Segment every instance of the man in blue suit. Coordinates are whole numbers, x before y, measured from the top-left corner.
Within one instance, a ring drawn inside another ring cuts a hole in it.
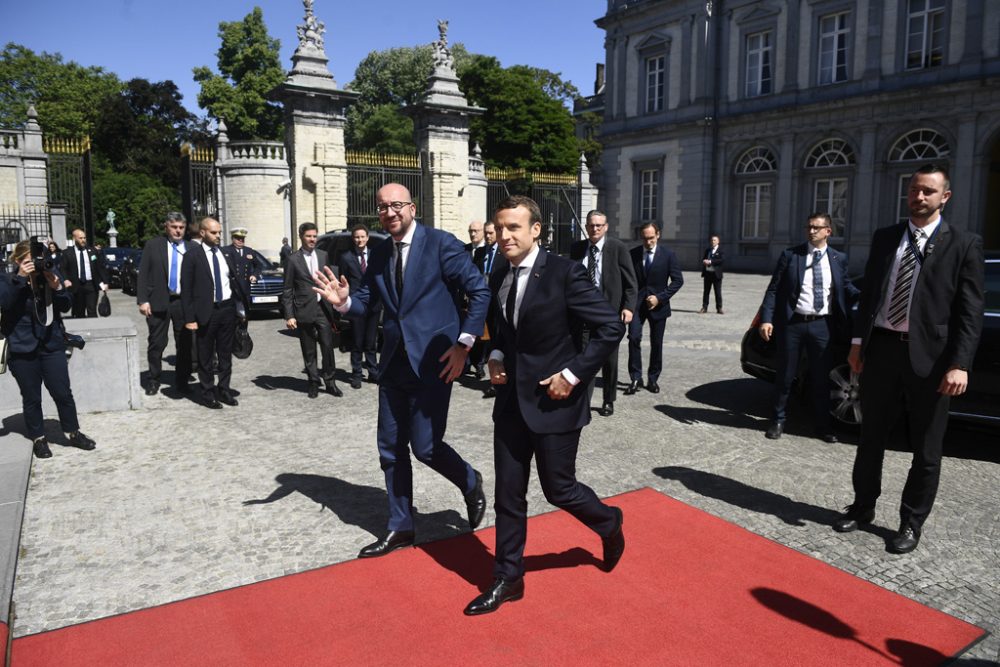
[[[482,331],[490,300],[489,288],[462,244],[451,234],[423,226],[414,220],[416,208],[406,187],[391,182],[378,190],[376,206],[383,229],[392,237],[374,246],[361,287],[352,294],[345,276],[338,280],[327,267],[325,275],[316,274],[317,289],[339,312],[358,318],[380,303],[383,307],[383,343],[379,363],[379,408],[377,437],[380,461],[384,473],[389,505],[388,535],[361,550],[360,558],[381,556],[415,542],[412,508],[412,471],[408,445],[415,457],[451,481],[464,495],[470,525],[474,530],[484,518],[486,504],[481,475],[443,440],[453,380],[462,375],[471,346]],[[468,297],[468,308],[463,317],[454,303],[457,292]]]
[[[670,299],[684,285],[680,264],[672,250],[659,244],[660,230],[656,223],[647,223],[639,229],[644,244],[633,249],[630,253],[638,284],[637,313],[629,323],[628,334],[629,347],[628,364],[630,383],[624,394],[633,396],[642,385],[642,368],[641,345],[643,326],[648,319],[650,326],[650,341],[651,345],[646,388],[652,393],[659,393],[658,379],[662,369],[662,349],[666,320],[671,316]]]
[[[833,364],[831,343],[839,337],[846,339],[849,334],[849,312],[858,292],[848,277],[847,256],[828,246],[827,240],[832,233],[831,217],[825,213],[813,213],[807,224],[808,242],[785,250],[780,257],[761,306],[759,334],[768,342],[774,337],[777,348],[777,363],[773,420],[766,432],[766,438],[779,439],[784,429],[787,402],[803,346],[809,360],[809,377],[815,428],[824,442],[835,443],[838,439],[833,432],[830,414],[830,396],[828,376]]]

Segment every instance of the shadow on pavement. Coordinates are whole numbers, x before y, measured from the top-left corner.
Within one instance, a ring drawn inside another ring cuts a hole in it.
[[[739,378],[708,383],[691,388],[685,395],[691,401],[721,409],[732,415],[765,419],[770,418],[772,410],[771,403],[773,391],[770,385],[754,378]]]

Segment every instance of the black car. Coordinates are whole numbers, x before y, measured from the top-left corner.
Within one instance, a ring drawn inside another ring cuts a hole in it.
[[[354,247],[351,231],[347,230],[324,233],[317,239],[317,247],[327,253],[329,266],[335,274],[339,276],[338,264],[340,256],[346,251]],[[335,343],[341,352],[347,352],[352,347],[351,320],[339,315],[334,323],[335,333]],[[367,247],[371,250],[377,245],[389,237],[385,232],[369,230],[369,239]],[[377,338],[381,341],[381,322],[378,326]]]
[[[123,263],[136,252],[140,252],[136,249],[120,247],[109,247],[102,250],[109,275],[110,283],[110,287],[122,287],[120,274]]]
[[[1000,252],[991,252],[986,255],[984,325],[976,356],[969,374],[969,387],[963,395],[951,399],[950,414],[953,418],[992,424],[1000,424]],[[858,378],[851,372],[846,360],[850,340],[843,340],[836,344],[834,356],[842,361],[831,370],[832,413],[836,420],[846,424],[860,424],[862,419]],[[773,383],[776,374],[775,343],[765,342],[758,333],[760,317],[759,311],[743,338],[741,346],[741,365],[744,373]],[[795,386],[804,387],[808,363],[800,360]],[[860,288],[863,279],[852,281]]]
[[[122,290],[125,294],[135,296],[137,293],[137,277],[142,255],[142,249],[136,249],[123,259],[119,269],[119,283]]]
[[[258,276],[258,280],[250,284],[250,312],[276,311],[283,314],[280,299],[284,282],[283,268],[255,252],[254,260],[255,264],[255,272]]]

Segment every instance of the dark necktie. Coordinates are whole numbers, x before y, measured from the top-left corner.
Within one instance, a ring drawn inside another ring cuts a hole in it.
[[[889,303],[887,318],[890,324],[895,327],[899,327],[907,320],[908,306],[912,284],[917,261],[915,250],[919,238],[923,237],[923,232],[919,229],[916,236],[910,235],[910,242],[906,246],[898,269],[896,281]]]
[[[649,250],[651,251],[647,251],[646,256],[644,267],[645,272],[648,273],[652,263],[653,259],[653,251]]]
[[[495,245],[488,247],[486,265],[484,273],[487,275],[491,274],[494,259],[495,251]]]
[[[512,267],[512,280],[506,298],[505,311],[506,317],[511,326],[514,326],[514,318],[516,307],[517,290],[518,282],[518,277],[521,267]]]
[[[81,248],[79,251],[79,266],[80,282],[86,282],[86,263],[85,250]]]
[[[403,242],[395,242],[397,256],[395,266],[395,273],[394,280],[397,293],[397,296],[401,299],[403,287],[403,249],[406,244]]]
[[[596,286],[598,285],[596,273],[597,267],[597,262],[598,248],[595,244],[591,244],[589,248],[589,255],[587,268],[590,281]]]
[[[222,294],[223,296],[222,285],[221,270],[218,255],[218,247],[214,245],[211,249],[212,254],[215,290],[215,302],[218,303],[222,301]]]
[[[813,305],[814,311],[818,314],[823,310],[824,303],[823,277],[821,260],[823,256],[823,252],[816,249],[813,253],[812,275],[813,277]]]
[[[365,252],[361,251],[359,254],[359,259],[361,272],[363,275],[366,273],[367,267]]]
[[[179,252],[177,243],[171,242],[170,244],[172,248],[170,268],[168,283],[169,291],[175,294],[178,292],[178,260]]]

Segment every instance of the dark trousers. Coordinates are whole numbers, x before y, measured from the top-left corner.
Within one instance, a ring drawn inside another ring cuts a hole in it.
[[[297,322],[300,346],[309,382],[319,384],[321,379],[327,382],[332,382],[335,374],[335,356],[332,330],[329,322],[325,318],[317,322]],[[317,367],[317,343],[319,346],[323,357],[322,370]]]
[[[809,390],[814,419],[814,425],[818,433],[827,433],[831,430],[830,403],[830,387],[829,374],[832,368],[831,333],[830,329],[831,321],[829,317],[807,321],[794,314],[788,324],[775,326],[777,361],[774,400],[774,419],[779,422],[785,421],[788,398],[797,373],[800,356],[804,347],[808,360]]]
[[[603,403],[613,403],[617,395],[618,361],[618,347],[616,344],[615,348],[604,363],[601,368]],[[589,341],[589,332],[585,327],[582,334],[582,345],[581,350],[585,348]],[[588,394],[591,398],[595,387],[596,378],[590,382],[588,389]]]
[[[601,502],[593,490],[576,480],[576,459],[581,429],[559,434],[538,434],[531,431],[525,423],[519,409],[516,396],[509,396],[504,413],[495,419],[494,450],[496,476],[495,499],[496,521],[496,557],[493,575],[510,581],[524,574],[523,554],[527,535],[527,494],[532,456],[536,459],[539,480],[546,500],[553,505],[568,512],[582,523],[602,537],[609,536],[616,526],[618,516],[611,507]]]
[[[180,297],[171,297],[167,311],[153,313],[147,318],[148,332],[148,355],[149,381],[159,383],[162,370],[162,355],[167,345],[168,331],[172,327],[176,353],[175,368],[175,380],[178,385],[190,382],[192,371],[192,333],[186,329]]]
[[[384,473],[389,505],[388,529],[392,531],[413,530],[412,503],[412,468],[409,453],[410,448],[418,461],[427,465],[450,481],[464,494],[471,492],[475,485],[475,473],[472,467],[452,448],[444,440],[452,385],[441,382],[426,385],[415,375],[401,347],[387,365],[379,380],[379,406],[377,436],[380,464]]]
[[[73,318],[93,317],[97,317],[97,301],[99,290],[91,280],[77,285],[73,291],[72,296],[72,309],[71,313]]]
[[[43,436],[44,432],[41,389],[43,382],[56,405],[61,428],[67,434],[78,430],[79,426],[75,402],[71,388],[66,356],[64,350],[54,352],[37,351],[29,353],[18,353],[8,352],[8,366],[18,385],[21,394],[24,416],[28,437],[33,440]]]
[[[722,310],[722,296],[721,292],[722,276],[714,273],[710,273],[703,276],[704,287],[703,292],[702,307],[707,310],[709,302],[710,291],[714,288],[715,296],[715,304],[717,310]]]
[[[232,350],[237,318],[235,303],[230,299],[214,305],[212,314],[208,322],[198,327],[196,333],[198,364],[198,376],[204,398],[210,400],[216,396],[216,385],[220,392],[229,392],[232,368]],[[213,352],[218,358],[218,381],[217,386],[212,369]]]
[[[376,355],[376,341],[379,312],[374,312],[358,318],[352,318],[352,341],[353,345],[350,356],[352,371],[353,375],[360,377],[365,366],[370,374],[377,374],[378,365]],[[364,365],[361,364],[364,357]]]
[[[864,366],[860,381],[863,424],[852,475],[856,504],[873,508],[881,492],[882,467],[885,449],[891,431],[904,411],[909,444],[913,452],[913,458],[903,491],[900,512],[901,521],[910,525],[918,534],[932,507],[938,490],[944,435],[947,425],[950,398],[937,391],[944,370],[936,368],[928,378],[916,376],[910,365],[908,344],[895,335],[874,330],[871,335],[864,357]]]
[[[649,382],[657,382],[662,370],[662,350],[666,318],[656,320],[649,318],[648,313],[645,309],[639,309],[628,326],[628,368],[630,379],[634,381],[642,380],[642,367],[641,344],[643,328],[648,319],[650,327],[650,340],[651,348],[647,374]]]

